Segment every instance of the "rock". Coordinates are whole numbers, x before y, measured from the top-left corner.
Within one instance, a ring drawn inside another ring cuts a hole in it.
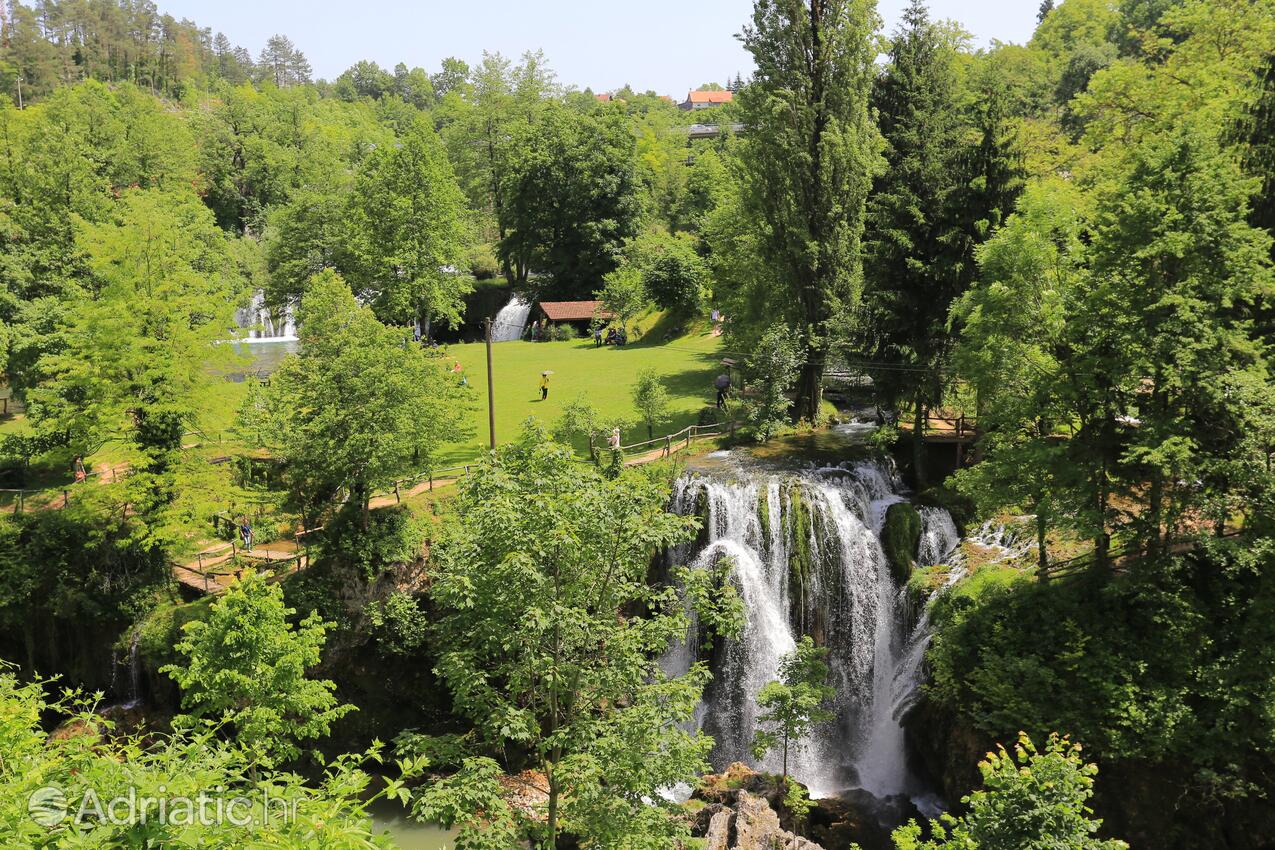
[[[735,818],[734,812],[728,809],[722,808],[713,815],[709,822],[705,835],[704,850],[729,850],[732,830]]]
[[[908,797],[901,795],[879,798],[859,788],[843,791],[839,796],[816,800],[809,816],[809,834],[827,847],[842,848],[856,845],[865,850],[890,850],[894,847],[891,837],[892,830],[913,818],[921,819],[920,813]]]
[[[911,575],[922,532],[922,522],[919,512],[910,504],[902,501],[888,506],[881,534],[882,548],[890,565],[895,581],[900,585],[906,584]]]
[[[735,819],[735,840],[728,850],[824,850],[818,845],[781,828],[778,816],[763,797],[741,790],[738,797]]]
[[[694,812],[690,820],[692,836],[703,837],[707,835],[713,818],[719,813],[732,811],[726,806],[719,803],[710,803]]]

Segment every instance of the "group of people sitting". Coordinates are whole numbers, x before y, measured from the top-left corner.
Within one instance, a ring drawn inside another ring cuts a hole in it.
[[[600,347],[604,345],[611,345],[622,346],[626,344],[628,340],[627,331],[613,327],[609,328],[606,333],[604,340],[603,330],[600,326],[594,329],[595,347]]]

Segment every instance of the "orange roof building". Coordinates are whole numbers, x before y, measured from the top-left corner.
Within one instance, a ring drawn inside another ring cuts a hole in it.
[[[585,301],[561,301],[557,302],[543,301],[538,305],[545,318],[552,322],[566,322],[591,321],[595,315],[602,319],[614,319],[614,314],[604,308],[600,300],[587,300]]]
[[[733,92],[728,90],[720,91],[690,91],[686,100],[680,105],[683,110],[696,110],[715,107],[733,101]]]

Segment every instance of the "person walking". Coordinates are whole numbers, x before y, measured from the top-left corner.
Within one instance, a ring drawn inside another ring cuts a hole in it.
[[[602,329],[600,325],[594,328],[593,336],[595,341],[595,348],[602,347]]]
[[[718,376],[715,381],[716,395],[716,406],[719,410],[726,408],[726,404],[727,394],[731,385],[731,380],[728,374],[723,374]]]
[[[253,532],[247,516],[242,516],[240,527],[240,532],[244,547],[246,551],[251,552],[253,547]]]
[[[540,386],[541,398],[542,401],[547,400],[549,389],[549,378],[550,372],[544,371],[541,376]]]

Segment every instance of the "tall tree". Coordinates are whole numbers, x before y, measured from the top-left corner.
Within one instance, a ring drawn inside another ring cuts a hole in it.
[[[777,747],[782,752],[782,777],[787,780],[790,752],[800,748],[804,739],[817,725],[835,719],[835,714],[828,707],[836,692],[828,682],[829,669],[826,662],[827,648],[814,646],[810,636],[802,636],[796,647],[782,657],[778,670],[779,678],[764,685],[757,696],[758,708],[763,710],[757,721],[768,728],[757,729],[753,744],[753,755],[760,760]]]
[[[639,206],[635,193],[634,140],[623,115],[610,110],[589,116],[557,105],[546,106],[515,158],[506,181],[501,221],[504,234],[498,252],[518,285],[526,285],[532,272],[546,277],[551,292],[558,297],[588,297],[617,265],[624,241],[635,233]]]
[[[464,234],[463,219],[464,200],[439,138],[427,120],[421,117],[397,144],[374,151],[367,159],[357,181],[353,201],[354,227],[358,237],[357,249],[365,262],[361,285],[371,297],[379,315],[387,321],[404,324],[420,319],[428,332],[434,321],[458,322],[469,282],[454,271],[460,259]]]
[[[891,368],[873,374],[874,383],[893,401],[909,401],[914,407],[913,466],[919,485],[925,486],[922,439],[927,408],[939,401],[941,394],[941,366],[951,339],[945,328],[950,304],[973,276],[960,274],[961,242],[953,200],[959,186],[962,136],[955,98],[956,83],[952,52],[940,28],[931,21],[921,0],[911,0],[895,33],[885,72],[877,79],[873,100],[886,146],[887,169],[878,177],[868,204],[867,248],[870,259],[862,323],[867,352],[871,359],[887,361]]]
[[[193,196],[135,189],[125,194],[110,220],[99,225],[83,224],[76,240],[92,267],[99,288],[95,299],[79,302],[69,316],[65,348],[40,360],[41,386],[31,394],[31,413],[39,428],[64,433],[75,451],[86,456],[108,440],[122,438],[142,454],[143,464],[162,470],[181,448],[183,432],[199,423],[213,379],[208,366],[231,357],[228,347],[216,345],[226,337],[242,282],[231,260],[225,235],[215,225],[210,212]]]
[[[261,80],[273,83],[276,87],[281,88],[309,83],[312,71],[309,61],[288,37],[278,34],[269,38],[258,59],[257,68]]]
[[[1260,180],[1260,185],[1251,205],[1250,222],[1257,227],[1275,234],[1275,54],[1271,54],[1262,69],[1256,95],[1239,124],[1237,136],[1241,147],[1242,162],[1247,173]],[[1275,310],[1275,304],[1268,309]]]
[[[359,305],[347,285],[331,270],[314,278],[299,308],[301,351],[283,362],[261,394],[249,398],[245,411],[249,427],[285,464],[284,472],[293,500],[307,522],[312,522],[320,510],[332,506],[341,487],[353,494],[362,511],[365,531],[372,490],[428,466],[441,444],[464,436],[469,394],[438,360],[401,330],[381,326],[369,308]]]
[[[1080,385],[1094,397],[1094,414],[1070,444],[1084,467],[1094,471],[1093,516],[1101,552],[1110,526],[1131,526],[1138,539],[1155,551],[1202,518],[1225,523],[1235,482],[1228,471],[1240,445],[1246,395],[1235,390],[1238,381],[1274,387],[1265,351],[1254,330],[1255,309],[1275,293],[1270,261],[1271,236],[1246,222],[1253,182],[1243,177],[1234,159],[1220,148],[1212,122],[1188,120],[1169,136],[1148,138],[1117,166],[1116,177],[1100,186],[1093,249],[1093,274],[1087,278],[1068,329],[1073,362],[1087,375]],[[1110,499],[1112,483],[1121,496],[1143,507],[1122,516]]]
[[[570,450],[552,443],[541,430],[530,426],[516,441],[501,447],[474,475],[461,483],[458,526],[435,551],[439,562],[431,593],[440,613],[437,620],[438,672],[453,692],[456,709],[472,720],[486,751],[523,752],[544,776],[549,797],[538,822],[525,824],[537,848],[558,848],[564,827],[590,845],[676,847],[684,829],[657,791],[695,773],[711,743],[679,725],[691,718],[705,679],[699,665],[689,675],[669,681],[660,670],[658,657],[687,624],[676,594],[650,586],[645,575],[652,554],[693,535],[693,521],[667,513],[665,487],[643,472],[631,469],[612,481],[576,463]],[[468,833],[506,831],[482,845],[467,835],[464,846],[513,846],[512,826],[484,793],[498,767],[488,758],[474,757],[462,772],[427,791],[420,813],[464,824]]]
[[[744,209],[760,226],[759,253],[770,274],[760,276],[782,284],[766,301],[779,308],[770,316],[789,318],[802,334],[803,351],[796,412],[799,417],[816,420],[822,398],[822,379],[835,327],[859,295],[862,276],[861,244],[864,206],[873,175],[879,170],[881,141],[868,110],[877,47],[873,36],[879,22],[872,0],[756,0],[751,24],[744,28],[741,39],[757,64],[756,74],[740,95],[743,122],[750,130],[738,142]]]

